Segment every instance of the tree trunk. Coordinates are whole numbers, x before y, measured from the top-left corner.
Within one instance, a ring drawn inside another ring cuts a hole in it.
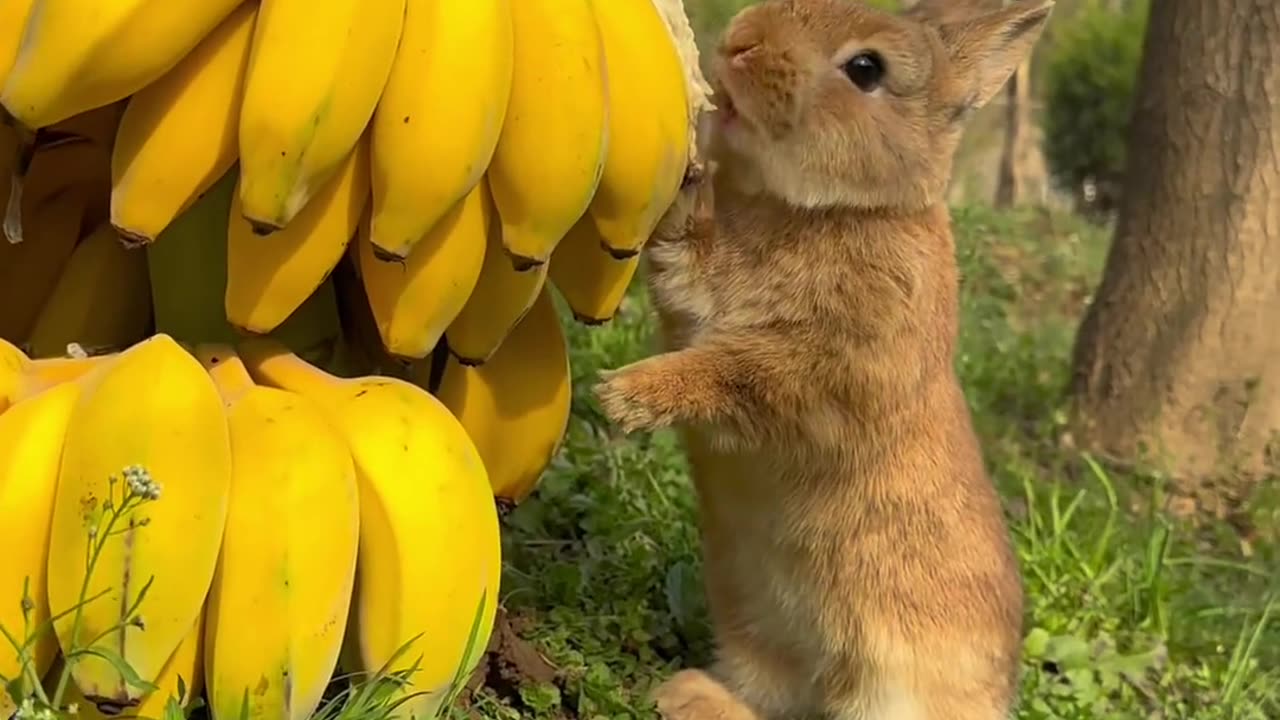
[[[1130,162],[1116,230],[1104,276],[1077,336],[1072,383],[1076,441],[1112,461],[1153,463],[1194,495],[1219,499],[1244,489],[1275,464],[1276,434],[1280,429],[1280,3],[1270,0],[1155,0],[1152,5],[1129,140]]]
[[[1031,148],[1029,138],[1031,128],[1030,105],[1030,57],[1015,70],[1006,85],[1005,130],[996,191],[995,203],[997,207],[1006,208],[1025,203],[1028,193]]]

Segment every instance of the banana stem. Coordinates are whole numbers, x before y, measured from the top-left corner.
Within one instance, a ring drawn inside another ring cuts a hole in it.
[[[196,347],[195,354],[212,379],[220,395],[228,406],[255,385],[243,362],[231,346],[223,344],[203,344]]]
[[[18,124],[16,128],[18,140],[15,152],[16,156],[13,169],[9,196],[3,222],[4,233],[9,243],[16,244],[23,242],[22,212],[22,204],[24,184],[36,149],[36,134]]]
[[[282,342],[266,337],[244,340],[237,346],[237,353],[248,373],[255,382],[307,395],[321,402],[326,402],[334,398],[342,379],[308,363],[289,350]]]
[[[80,358],[42,358],[30,360],[23,371],[23,380],[11,401],[16,402],[33,396],[62,383],[76,381],[96,368],[116,358],[118,354],[114,353]]]

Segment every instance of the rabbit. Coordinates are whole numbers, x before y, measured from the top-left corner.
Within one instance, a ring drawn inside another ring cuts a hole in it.
[[[710,668],[680,670],[653,691],[657,711],[668,720],[994,720],[1010,717],[1018,690],[1024,599],[1020,569],[953,364],[958,332],[958,273],[945,193],[964,120],[995,95],[1038,40],[1054,6],[1052,0],[1021,0],[995,11],[964,0],[925,0],[903,14],[890,14],[850,0],[763,0],[733,17],[711,59],[716,106],[704,172],[691,175],[643,250],[664,352],[602,374],[594,390],[604,414],[625,433],[676,428],[687,452],[697,496],[706,592],[717,654]]]

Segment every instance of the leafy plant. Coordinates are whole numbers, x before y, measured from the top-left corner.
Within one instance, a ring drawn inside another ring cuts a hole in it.
[[[87,519],[86,528],[90,541],[87,552],[85,574],[76,604],[33,627],[31,620],[36,604],[30,593],[30,578],[26,579],[21,603],[24,626],[21,641],[12,629],[0,626],[0,632],[18,656],[20,670],[17,678],[0,677],[7,694],[17,708],[15,720],[49,720],[76,714],[77,707],[64,701],[74,667],[84,657],[93,656],[110,663],[128,684],[145,692],[157,690],[154,684],[141,678],[125,659],[113,651],[97,644],[100,640],[129,626],[142,627],[140,608],[155,578],[148,579],[124,613],[124,619],[102,631],[86,643],[80,642],[84,606],[109,594],[109,587],[89,597],[88,591],[91,580],[106,543],[114,537],[147,524],[145,519],[134,522],[132,512],[141,505],[158,500],[161,489],[144,467],[131,466],[123,470],[122,478],[113,476],[108,479],[108,498],[95,506]],[[71,644],[62,651],[63,666],[52,694],[46,692],[35,666],[34,652],[36,644],[45,634],[54,632],[54,624],[72,615]],[[165,720],[174,720],[167,710]]]

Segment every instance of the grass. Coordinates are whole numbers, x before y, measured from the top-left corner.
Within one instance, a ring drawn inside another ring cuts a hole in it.
[[[1280,583],[1275,538],[1257,540],[1247,558],[1238,537],[1223,526],[1193,527],[1156,512],[1164,493],[1160,479],[1110,473],[1069,447],[1061,397],[1072,336],[1103,262],[1106,234],[1071,217],[1031,211],[1008,214],[959,208],[954,213],[963,279],[962,344],[957,361],[993,477],[1002,492],[1022,563],[1028,597],[1022,701],[1018,719],[1193,718],[1200,720],[1247,720],[1280,717]],[[682,452],[670,432],[619,439],[602,419],[589,391],[600,369],[614,368],[652,352],[650,312],[639,281],[618,318],[592,330],[569,322],[575,385],[574,414],[564,448],[533,497],[505,516],[503,602],[514,629],[538,654],[504,652],[464,711],[474,718],[655,718],[644,697],[653,684],[679,667],[704,663],[711,652],[701,588],[694,505]],[[1253,510],[1263,526],[1276,527],[1277,504],[1262,501]]]

